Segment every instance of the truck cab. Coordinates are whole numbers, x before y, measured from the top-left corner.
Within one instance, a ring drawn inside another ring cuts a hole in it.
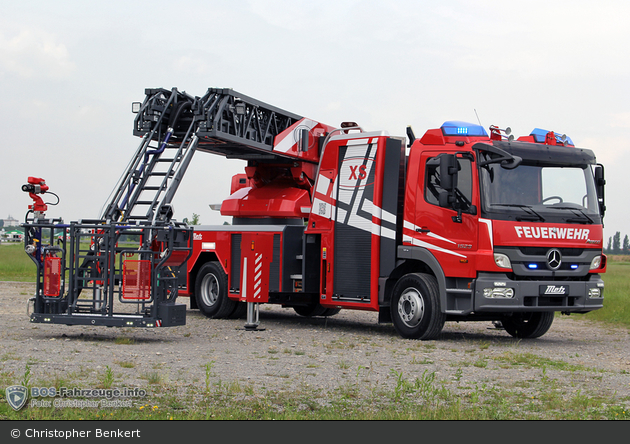
[[[422,138],[413,141],[409,152],[404,206],[403,239],[397,259],[406,261],[402,269],[413,272],[413,267],[422,267],[424,272],[434,276],[439,290],[439,306],[445,320],[492,320],[501,322],[508,332],[519,337],[535,337],[544,334],[552,323],[554,312],[583,313],[602,307],[604,284],[599,274],[605,272],[606,259],[602,252],[602,221],[604,210],[603,167],[597,164],[592,151],[575,147],[569,138],[556,136],[553,132],[536,129],[529,135],[516,140],[493,126],[490,135],[479,125],[449,120],[437,129],[427,131]],[[412,312],[411,304],[393,302],[392,312],[396,326],[397,310]],[[411,297],[416,307],[424,304],[420,297]],[[413,324],[402,321],[402,329],[413,330]],[[393,299],[401,300],[394,292]]]

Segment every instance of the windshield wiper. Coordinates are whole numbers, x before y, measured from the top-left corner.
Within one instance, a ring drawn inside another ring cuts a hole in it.
[[[545,220],[541,215],[534,211],[530,205],[516,204],[503,204],[497,203],[495,204],[491,204],[491,206],[495,206],[516,207],[522,209],[529,214],[526,216],[517,216],[515,220],[522,221],[539,221],[544,222]]]
[[[559,207],[554,205],[553,209],[570,210],[577,214],[578,217],[574,218],[568,218],[566,223],[590,223],[590,224],[594,223],[593,219],[592,219],[582,210],[578,208],[562,206]]]

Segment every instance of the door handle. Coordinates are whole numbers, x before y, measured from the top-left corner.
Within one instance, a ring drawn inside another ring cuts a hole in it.
[[[420,233],[429,233],[430,231],[430,229],[424,228],[416,228],[416,231]]]

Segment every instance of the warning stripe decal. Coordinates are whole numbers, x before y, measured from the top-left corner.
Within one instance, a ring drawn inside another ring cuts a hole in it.
[[[403,226],[404,229],[408,230],[413,232],[413,235],[406,233],[403,236],[403,241],[411,244],[417,246],[423,247],[428,249],[464,258],[468,257],[457,252],[444,248],[438,246],[426,241],[427,240],[422,240],[416,237],[417,235],[416,230],[418,227],[414,224],[405,220]],[[432,238],[453,244],[456,244],[456,242],[438,235],[428,232],[427,235]]]
[[[254,271],[255,275],[254,280],[254,298],[260,298],[262,279],[262,253],[257,253],[255,259],[255,266]]]

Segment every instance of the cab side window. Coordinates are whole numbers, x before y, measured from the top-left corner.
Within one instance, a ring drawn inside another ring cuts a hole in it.
[[[434,157],[428,159],[426,164],[424,193],[425,199],[428,203],[439,206],[439,196],[440,192],[445,190],[440,185],[440,157]],[[463,197],[463,201],[468,203],[472,202],[472,164],[470,159],[464,158],[457,158],[459,168],[458,172],[457,191],[458,196]]]

